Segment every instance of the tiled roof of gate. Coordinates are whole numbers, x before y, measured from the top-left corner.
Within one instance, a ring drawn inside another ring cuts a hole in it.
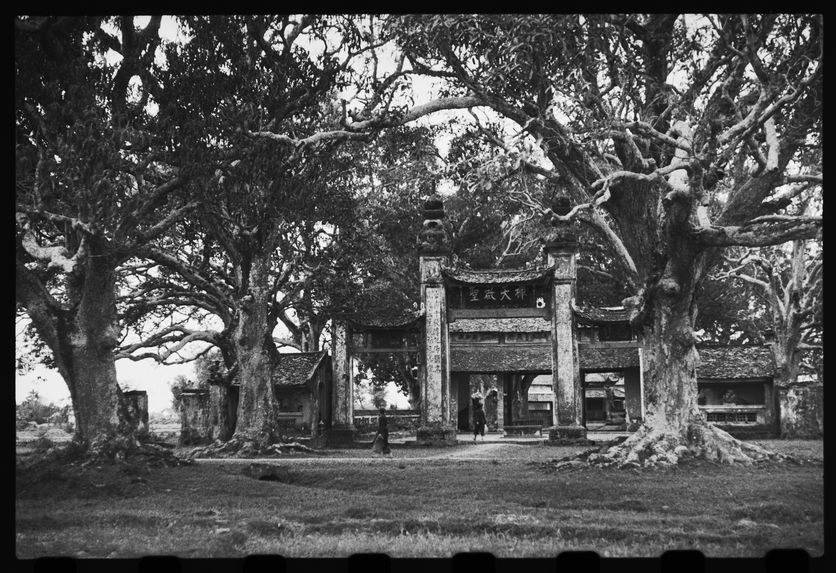
[[[697,346],[700,357],[700,365],[697,370],[698,378],[711,379],[728,379],[773,377],[775,373],[775,366],[772,351],[768,346]]]
[[[554,270],[552,265],[547,267],[537,267],[529,269],[501,269],[475,270],[460,268],[446,267],[442,268],[442,274],[448,279],[468,284],[494,284],[517,283],[549,278],[550,273]]]
[[[307,384],[313,376],[322,359],[328,354],[324,351],[315,352],[293,353],[281,354],[278,364],[275,367],[273,373],[273,384],[284,387],[303,386]]]
[[[770,347],[754,346],[697,346],[701,361],[696,373],[699,379],[729,379],[772,378],[775,373],[774,359]],[[579,361],[581,370],[591,370],[618,369],[639,366],[638,348],[621,348],[589,347],[585,345],[579,345]]]
[[[449,332],[549,332],[551,329],[551,322],[541,317],[516,317],[514,318],[500,318],[458,319],[449,323]]]
[[[629,322],[631,310],[623,307],[595,308],[597,307],[579,307],[575,306],[573,309],[576,319],[581,322],[595,324],[600,323]]]
[[[638,348],[634,347],[619,347],[615,348],[593,347],[583,346],[579,345],[578,352],[580,369],[585,370],[598,370],[611,369],[615,370],[639,366],[639,357]]]
[[[485,345],[484,347],[476,346],[466,346],[451,348],[450,359],[451,370],[462,372],[481,373],[538,371],[543,372],[551,371],[552,361],[550,347],[530,347],[512,348],[507,345]]]

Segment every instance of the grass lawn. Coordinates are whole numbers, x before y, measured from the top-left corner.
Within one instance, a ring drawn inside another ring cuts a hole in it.
[[[362,552],[384,552],[393,557],[448,557],[460,551],[488,551],[499,557],[552,557],[565,550],[593,550],[604,556],[656,556],[669,549],[699,549],[707,556],[761,557],[769,549],[783,547],[803,548],[816,557],[824,551],[822,442],[767,442],[761,444],[813,459],[801,465],[785,463],[746,468],[693,462],[672,470],[647,471],[592,469],[553,472],[542,462],[577,451],[567,448],[505,444],[478,444],[446,449],[394,448],[392,458],[380,458],[365,450],[328,451],[323,456],[278,458],[276,480],[260,481],[243,474],[250,460],[211,461],[178,468],[152,469],[101,467],[72,472],[60,468],[37,474],[18,466],[16,482],[16,553],[19,558],[59,555],[77,557],[136,557],[158,553],[186,557],[235,557],[271,552],[290,557],[341,557]]]

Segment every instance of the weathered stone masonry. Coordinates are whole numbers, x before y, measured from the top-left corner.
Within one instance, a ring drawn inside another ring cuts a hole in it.
[[[575,296],[577,242],[570,238],[553,241],[546,245],[547,260],[550,266],[554,268],[553,291],[553,316],[552,320],[553,336],[553,377],[557,404],[555,430],[551,436],[555,439],[585,438],[585,429],[582,425],[581,387],[578,356],[577,339],[575,333],[575,324],[572,308]]]

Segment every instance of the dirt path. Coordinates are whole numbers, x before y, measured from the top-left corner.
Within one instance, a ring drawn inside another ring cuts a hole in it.
[[[531,460],[532,446],[486,442],[451,448],[394,449],[391,456],[381,456],[369,452],[353,450],[351,455],[341,455],[337,453],[321,456],[254,458],[218,458],[194,459],[198,463],[232,464],[261,463],[302,465],[363,464],[375,463],[390,464],[414,463],[421,464],[437,462],[445,462],[472,461],[477,462],[523,460]],[[556,447],[540,455],[553,456],[558,453]]]
[[[531,446],[516,446],[512,444],[505,444],[494,442],[488,442],[480,443],[478,442],[467,448],[455,448],[448,451],[441,451],[424,459],[464,460],[471,461],[490,459],[495,459],[501,451],[506,452],[511,449]]]

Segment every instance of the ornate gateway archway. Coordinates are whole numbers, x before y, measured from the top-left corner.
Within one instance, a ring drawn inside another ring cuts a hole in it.
[[[577,241],[567,232],[557,233],[545,246],[546,259],[540,267],[522,269],[477,271],[450,266],[442,220],[444,216],[443,202],[435,197],[424,203],[424,225],[419,237],[421,305],[419,310],[398,324],[359,323],[346,320],[335,324],[333,343],[334,401],[333,442],[353,438],[353,387],[351,358],[358,353],[416,353],[420,387],[421,425],[417,433],[417,442],[425,444],[455,444],[461,389],[472,374],[497,374],[502,381],[499,388],[498,407],[503,409],[502,421],[518,421],[504,409],[504,397],[519,383],[530,383],[535,375],[550,374],[552,390],[542,408],[550,413],[549,438],[559,440],[583,439],[587,433],[582,423],[582,392],[573,311]]]

